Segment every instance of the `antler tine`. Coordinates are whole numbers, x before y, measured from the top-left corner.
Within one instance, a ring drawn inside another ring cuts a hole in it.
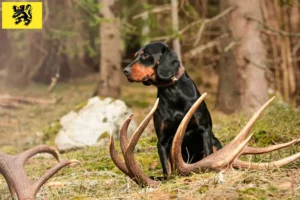
[[[66,160],[59,163],[46,172],[43,176],[38,179],[34,184],[34,186],[32,186],[34,189],[34,195],[36,195],[36,194],[43,184],[45,183],[60,170],[65,167],[71,165],[75,163],[76,164],[81,164],[78,160],[74,160],[74,159],[72,160]]]
[[[127,168],[125,164],[119,157],[114,145],[114,141],[112,133],[110,136],[110,140],[109,149],[110,155],[112,159],[112,160],[117,167],[124,173],[129,176],[130,176],[130,175]]]
[[[300,139],[295,139],[289,142],[284,143],[270,146],[266,147],[261,147],[255,148],[247,146],[243,149],[240,155],[255,154],[260,154],[272,152],[272,151],[281,149],[292,145],[297,144],[300,142]]]
[[[132,136],[127,147],[124,158],[125,158],[125,161],[128,171],[133,174],[135,178],[134,178],[138,183],[141,186],[150,186],[155,187],[159,185],[159,182],[155,181],[151,179],[142,172],[134,158],[134,149],[142,133],[149,123],[154,113],[157,108],[159,101],[159,99],[157,99],[153,107],[149,113],[141,123],[138,127],[137,129]]]
[[[126,153],[127,146],[129,142],[128,139],[128,135],[127,131],[130,123],[133,117],[133,114],[131,114],[125,121],[122,126],[120,130],[120,142],[121,150],[124,157],[125,155],[125,151]]]
[[[295,154],[279,160],[270,162],[268,163],[255,163],[243,161],[237,159],[232,163],[233,167],[241,169],[260,169],[277,168],[283,166],[292,162],[299,158],[300,158],[300,152],[296,154]]]
[[[61,159],[59,153],[56,149],[56,148],[46,145],[40,145],[36,147],[35,147],[24,152],[20,154],[16,155],[17,159],[22,160],[23,164],[25,165],[28,160],[35,155],[39,153],[48,153],[52,155],[59,163]]]
[[[188,173],[189,170],[187,170],[188,166],[184,161],[182,157],[182,154],[181,149],[183,137],[185,133],[186,128],[192,116],[198,107],[202,102],[206,96],[208,94],[206,93],[205,93],[200,96],[200,97],[193,105],[187,113],[181,122],[174,137],[171,151],[172,164],[173,162],[175,167],[174,169],[178,171],[180,174],[184,174]]]
[[[115,148],[114,143],[113,135],[111,134],[110,136],[110,140],[109,149],[111,157],[114,163],[121,171],[132,179],[134,179],[134,175],[129,172],[125,163],[125,162],[122,161],[118,155],[118,154]],[[133,115],[130,115],[125,121],[122,126],[120,132],[120,144],[123,156],[124,157],[127,146],[128,145],[127,130],[131,120],[132,120]]]
[[[2,174],[2,175],[5,179],[9,188],[11,195],[15,197],[15,190],[12,184],[8,184],[11,182],[10,177],[6,172],[6,168],[10,169],[7,167],[11,166],[9,165],[9,161],[14,158],[13,157],[13,156],[8,155],[0,151],[0,174]]]

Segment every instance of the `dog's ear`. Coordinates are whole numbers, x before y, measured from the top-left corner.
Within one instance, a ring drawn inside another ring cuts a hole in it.
[[[168,47],[166,47],[162,58],[158,65],[157,70],[157,74],[158,78],[164,80],[168,80],[172,78],[178,71],[180,66],[180,62],[177,55],[173,50]]]

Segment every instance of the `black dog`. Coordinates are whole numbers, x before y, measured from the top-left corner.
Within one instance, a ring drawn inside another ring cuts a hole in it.
[[[176,53],[165,44],[160,42],[155,42],[142,47],[135,55],[135,60],[126,67],[123,71],[130,82],[141,82],[146,85],[155,85],[158,89],[157,97],[159,98],[159,104],[154,116],[154,124],[158,140],[157,147],[164,174],[171,174],[171,164],[169,161],[173,138],[180,123],[187,112],[193,104],[201,95],[193,81],[191,80],[178,59]],[[184,138],[182,146],[182,155],[185,162],[193,163],[199,161],[205,156],[210,155],[213,151],[213,147],[219,149],[223,147],[214,135],[212,131],[212,122],[210,114],[206,106],[205,102],[202,102],[189,123]]]

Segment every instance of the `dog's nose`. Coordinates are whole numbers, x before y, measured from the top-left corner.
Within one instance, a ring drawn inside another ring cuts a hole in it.
[[[123,71],[125,75],[129,75],[130,73],[130,69],[127,65],[127,67],[123,69]]]

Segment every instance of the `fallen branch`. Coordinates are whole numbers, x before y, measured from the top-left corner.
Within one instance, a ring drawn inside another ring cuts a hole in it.
[[[56,102],[56,100],[48,100],[36,98],[30,97],[21,97],[11,96],[7,94],[3,94],[2,96],[0,93],[0,102],[5,102],[9,101],[21,103],[28,104],[37,104],[44,105],[55,104]]]
[[[22,107],[22,105],[18,103],[14,102],[6,101],[8,102],[1,102],[0,100],[0,108],[10,109],[14,109]]]

